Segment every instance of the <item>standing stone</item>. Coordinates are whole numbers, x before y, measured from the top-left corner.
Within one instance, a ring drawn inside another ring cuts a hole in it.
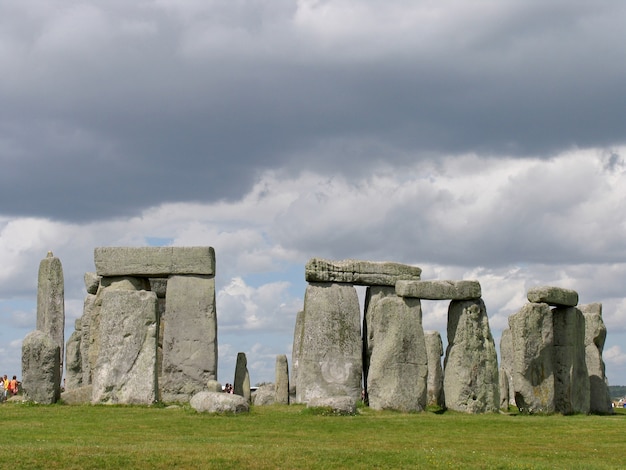
[[[292,365],[290,387],[290,395],[295,397],[296,393],[295,389],[296,387],[299,362],[299,353],[301,349],[301,345],[304,332],[304,311],[297,312],[294,330],[294,335],[292,349]]]
[[[289,404],[289,374],[287,356],[285,355],[279,355],[276,357],[275,374],[275,403],[280,404]]]
[[[394,287],[373,286],[367,289],[364,323],[365,357],[366,395],[370,407],[374,409],[390,409],[404,412],[423,411],[426,406],[426,397],[428,366],[428,361],[422,326],[421,304],[419,299],[402,298],[396,295]]]
[[[92,366],[94,366],[97,359],[97,354],[92,351],[91,346],[95,339],[92,335],[92,326],[94,331],[98,329],[97,321],[94,321],[94,312],[99,313],[99,307],[96,307],[96,302],[97,296],[92,294],[88,294],[85,299],[83,307],[83,314],[80,319],[81,327],[80,353],[81,359],[82,381],[83,385],[90,385],[92,382]],[[90,357],[93,353],[93,358]],[[92,349],[97,349],[97,347]]]
[[[193,395],[203,389],[208,380],[217,378],[217,321],[215,305],[215,278],[207,276],[182,276],[176,275],[170,277],[167,283],[166,310],[162,321],[164,322],[161,391],[162,400],[168,402],[188,402]]]
[[[71,335],[67,342],[65,350],[66,354],[66,358],[65,362],[66,366],[65,381],[65,390],[70,390],[78,388],[82,386],[82,381],[83,377],[82,372],[82,360],[80,352],[81,339],[82,335],[82,328],[80,319],[77,319],[75,331]]]
[[[429,406],[445,407],[445,402],[443,384],[443,378],[442,357],[444,352],[441,337],[438,331],[428,331],[424,333],[426,349],[428,360],[427,402]]]
[[[500,343],[500,408],[506,410],[511,405],[515,405],[515,396],[513,381],[513,349],[512,338],[510,329],[505,329],[502,333]]]
[[[233,382],[234,394],[244,397],[249,403],[251,400],[250,380],[247,366],[247,359],[244,352],[239,352],[237,357],[234,380]]]
[[[315,397],[351,396],[355,401],[360,400],[362,387],[362,345],[360,321],[360,309],[356,289],[350,285],[314,283],[307,286],[304,304],[304,323],[302,339],[298,356],[298,367],[296,389],[296,402],[306,402]]]
[[[585,321],[582,312],[574,307],[559,307],[552,310],[554,330],[554,349],[555,411],[563,414],[582,413],[588,413],[590,405],[590,393],[589,376],[585,360]]]
[[[61,358],[60,361],[60,373],[62,376],[64,351],[64,333],[65,323],[64,300],[64,284],[63,271],[60,259],[56,257],[49,251],[46,258],[40,262],[38,276],[37,311],[36,329],[41,331],[49,335],[57,345],[59,345]]]
[[[602,303],[594,303],[578,306],[585,318],[585,358],[590,380],[590,412],[595,413],[604,414],[613,413],[612,403],[608,387],[608,381],[605,374],[605,365],[602,357],[607,331],[602,318]]]
[[[544,303],[528,303],[517,313],[510,316],[508,321],[512,340],[512,367],[513,385],[515,392],[515,402],[520,411],[530,413],[551,413],[555,411],[554,390],[553,355],[554,331],[553,327],[552,312],[548,304]]]
[[[100,351],[93,375],[93,388],[92,403],[127,404],[151,404],[157,400],[156,347],[158,330],[157,317],[157,298],[153,292],[144,291],[104,290],[100,315]]]
[[[22,386],[28,399],[41,404],[49,404],[56,403],[60,397],[60,383],[61,379],[60,370],[60,349],[57,342],[46,333],[36,329],[25,337],[22,344]]]
[[[444,369],[444,391],[447,409],[472,413],[497,412],[499,408],[499,386],[497,356],[494,341],[490,331],[486,309],[483,300],[451,301],[448,311],[448,320],[447,335],[449,344],[447,348]]]

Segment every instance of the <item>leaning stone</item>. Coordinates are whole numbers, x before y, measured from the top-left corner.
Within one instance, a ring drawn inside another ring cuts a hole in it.
[[[60,397],[60,383],[61,379],[60,370],[60,349],[56,341],[43,331],[35,330],[25,337],[22,344],[22,385],[24,392],[29,400],[42,404],[49,404],[56,403]]]
[[[498,412],[499,406],[499,385],[497,355],[493,338],[490,331],[485,303],[481,300],[451,301],[448,311],[448,320],[447,333],[448,341],[444,369],[444,390],[446,406],[448,409],[470,413]]]
[[[545,303],[528,303],[517,313],[510,316],[508,320],[512,342],[512,366],[513,386],[515,393],[515,402],[520,411],[527,413],[553,413],[555,409],[554,373],[553,368],[554,329],[551,308]]]
[[[279,355],[276,357],[275,372],[275,402],[278,404],[289,404],[289,378],[288,363],[286,355]]]
[[[78,388],[82,386],[82,381],[83,377],[82,372],[82,359],[80,353],[80,346],[82,333],[80,329],[74,331],[70,337],[66,345],[65,376],[65,389],[69,390]]]
[[[509,328],[502,331],[500,342],[500,408],[507,410],[510,405],[515,405],[515,396],[512,371],[513,371],[513,349],[511,331]]]
[[[262,406],[273,405],[276,401],[276,390],[274,384],[268,384],[258,387],[251,397],[251,402],[256,406]]]
[[[141,291],[107,291],[103,295],[100,316],[100,351],[93,375],[93,392],[92,401],[96,403],[119,404],[150,404],[156,401],[156,357],[158,326],[157,321],[157,298],[153,292]]]
[[[213,247],[100,247],[94,249],[94,257],[97,275],[106,276],[122,276],[129,275],[133,276],[166,277],[173,274],[215,275],[215,253]]]
[[[438,331],[429,331],[424,333],[425,342],[428,361],[427,399],[427,405],[441,407],[445,407],[445,402],[443,390],[443,378],[442,357],[444,352],[441,337]]]
[[[234,394],[244,397],[249,403],[251,398],[250,393],[250,386],[249,373],[247,367],[247,359],[244,352],[239,352],[237,356],[233,387]]]
[[[198,412],[215,413],[241,413],[249,411],[249,404],[247,400],[241,396],[233,394],[216,392],[202,391],[192,396],[189,402],[190,406]]]
[[[527,298],[530,303],[546,303],[552,306],[574,307],[578,304],[578,294],[576,291],[552,286],[542,286],[529,289],[527,293]]]
[[[162,373],[160,381],[161,397],[164,402],[187,402],[192,395],[205,389],[206,381],[217,378],[217,320],[215,298],[215,277],[199,276],[171,276],[167,282],[166,311],[161,320],[163,324],[163,346]]]
[[[465,280],[459,281],[443,280],[425,281],[398,281],[395,286],[397,295],[404,297],[408,297],[432,300],[464,300],[479,299],[481,296],[481,287],[479,281]]]
[[[213,392],[223,392],[223,388],[219,381],[213,380],[209,380],[207,383],[207,390]]]
[[[398,280],[420,280],[421,268],[393,262],[376,262],[353,260],[331,261],[312,257],[305,266],[305,278],[307,282],[320,282],[347,283],[355,285],[373,285],[394,286]]]
[[[87,404],[91,402],[93,389],[92,385],[87,385],[81,387],[70,390],[66,390],[61,393],[61,399],[64,404],[71,405]]]
[[[581,311],[574,307],[561,307],[552,310],[554,330],[554,357],[555,391],[555,411],[563,414],[584,413],[589,413],[590,407],[590,393],[589,376],[585,360],[585,320]]]
[[[602,356],[607,330],[602,318],[602,303],[593,303],[579,306],[585,318],[585,355],[586,363],[590,379],[590,412],[602,414],[613,414],[612,403],[608,386],[608,382],[605,372],[605,366]]]
[[[84,282],[86,289],[87,293],[95,295],[97,292],[100,282],[101,276],[99,276],[93,272],[86,272],[84,275]]]
[[[320,397],[312,398],[307,404],[307,408],[330,408],[334,414],[345,415],[352,415],[356,414],[356,403],[353,397],[349,396],[337,396],[333,397]]]
[[[303,334],[298,355],[299,360],[296,388],[296,402],[306,402],[313,398],[337,396],[351,396],[355,401],[361,398],[362,384],[362,347],[359,300],[355,288],[349,285],[318,283],[308,285],[305,293]]]
[[[405,412],[423,411],[426,406],[428,363],[422,323],[421,305],[419,299],[402,298],[396,295],[393,287],[374,286],[367,289],[364,323],[365,378],[367,399],[370,407],[378,410],[387,409]]]
[[[64,282],[63,271],[60,259],[54,256],[50,250],[45,258],[40,262],[38,276],[37,309],[37,313],[36,328],[50,336],[60,348],[60,373],[62,376],[64,353],[64,335],[65,321],[64,298]]]

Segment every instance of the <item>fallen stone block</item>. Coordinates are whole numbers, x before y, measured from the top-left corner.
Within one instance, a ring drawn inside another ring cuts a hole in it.
[[[189,403],[192,408],[199,412],[214,413],[240,413],[249,411],[249,405],[247,400],[242,396],[233,394],[216,392],[202,391],[193,396],[190,400]]]

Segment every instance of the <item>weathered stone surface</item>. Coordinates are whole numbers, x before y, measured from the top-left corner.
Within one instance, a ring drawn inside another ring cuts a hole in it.
[[[403,298],[396,295],[393,287],[374,286],[367,289],[364,321],[366,394],[369,406],[374,409],[390,409],[404,412],[423,411],[426,406],[426,398],[428,362],[422,326],[420,299]]]
[[[60,364],[60,349],[57,342],[50,335],[39,330],[35,330],[25,337],[22,344],[22,387],[28,399],[41,404],[51,404],[57,402],[60,396],[61,369]]]
[[[298,355],[298,370],[296,380],[296,402],[307,402],[313,398],[340,396],[349,396],[356,400],[360,399],[362,387],[362,345],[360,321],[360,308],[357,294],[354,286],[335,284],[317,283],[307,285],[304,304],[304,324],[302,338]]]
[[[552,314],[554,330],[554,351],[555,411],[563,414],[582,413],[588,413],[590,404],[590,393],[589,376],[585,360],[585,321],[582,312],[574,307],[562,307],[552,309]]]
[[[161,399],[166,402],[187,402],[192,395],[203,390],[208,379],[217,379],[217,319],[215,305],[215,278],[205,276],[171,276],[167,284],[165,316],[160,320],[164,323],[163,344],[162,374],[160,379]]]
[[[94,272],[86,272],[84,275],[84,282],[87,293],[95,295],[97,292],[100,282],[101,276],[99,276]]]
[[[123,276],[128,275],[135,276],[164,277],[175,274],[215,275],[215,253],[213,247],[100,247],[94,249],[94,257],[97,274],[103,276]]]
[[[309,400],[307,404],[307,408],[330,408],[335,414],[346,415],[352,415],[356,414],[356,402],[352,396],[336,396],[332,397],[316,397]]]
[[[509,405],[515,405],[515,396],[513,380],[513,346],[511,333],[511,329],[505,329],[502,333],[500,341],[500,374],[499,378],[500,384],[500,409],[508,409]]]
[[[445,402],[443,384],[443,370],[442,366],[443,344],[439,331],[424,331],[426,349],[428,361],[427,396],[427,405],[441,407],[445,407]]]
[[[294,401],[296,401],[296,388],[299,360],[299,353],[301,349],[301,345],[304,332],[304,312],[303,310],[297,313],[294,329],[294,333],[292,349],[292,363],[290,387],[290,396],[293,396]]]
[[[97,360],[97,355],[99,348],[99,343],[94,345],[95,342],[98,341],[99,335],[93,335],[93,331],[98,331],[99,325],[99,306],[96,307],[97,295],[88,294],[85,299],[83,309],[83,314],[80,319],[81,323],[81,335],[80,348],[82,379],[83,386],[92,384],[92,377],[91,372]]]
[[[585,319],[585,358],[590,380],[590,412],[604,414],[613,413],[612,404],[608,387],[608,382],[605,372],[605,366],[602,356],[604,346],[606,338],[607,330],[602,318],[602,303],[591,303],[593,304],[580,305],[579,308],[583,314]]]
[[[444,366],[444,390],[446,406],[448,409],[470,413],[498,412],[499,406],[499,385],[497,356],[494,341],[490,331],[486,309],[483,300],[451,301],[448,311],[448,323],[447,330],[448,344]]]
[[[553,306],[576,306],[578,303],[578,293],[575,291],[558,287],[550,286],[540,286],[529,289],[527,293],[527,298],[530,303],[546,303]]]
[[[394,286],[398,280],[420,280],[421,268],[393,262],[375,262],[355,260],[349,260],[333,261],[316,258],[312,258],[305,266],[305,279],[309,282],[347,283],[357,285],[371,285]]]
[[[61,399],[64,404],[71,405],[87,404],[91,402],[92,395],[93,391],[93,387],[91,385],[82,386],[71,390],[66,389],[65,391],[61,393]]]
[[[247,367],[247,358],[244,352],[239,352],[237,356],[234,380],[233,384],[234,394],[242,396],[249,402],[251,400],[250,383],[249,373]]]
[[[249,403],[244,397],[234,394],[230,394],[217,392],[201,391],[194,395],[189,401],[190,406],[198,412],[217,413],[240,413],[249,411]]]
[[[60,348],[60,360],[61,376],[63,371],[65,314],[64,307],[64,282],[63,271],[60,259],[54,256],[52,252],[48,252],[47,257],[40,262],[38,274],[37,311],[36,329],[48,334]]]
[[[209,380],[207,383],[207,390],[211,392],[222,392],[223,390],[221,383],[215,380]]]
[[[166,297],[167,289],[167,278],[150,278],[149,280],[150,290],[154,292],[160,300]]]
[[[286,355],[279,355],[276,357],[275,372],[275,402],[278,404],[289,404],[289,373],[287,357]]]
[[[427,280],[423,281],[398,281],[394,287],[398,296],[432,300],[468,300],[481,298],[481,287],[479,281],[467,280],[456,281],[448,280]]]
[[[251,402],[256,406],[262,406],[273,405],[276,401],[276,388],[274,384],[266,384],[257,388],[257,389],[251,396]]]
[[[82,381],[83,377],[82,370],[82,359],[80,353],[80,346],[82,333],[80,329],[75,329],[66,344],[65,377],[65,389],[69,390],[78,388],[82,386]]]
[[[150,404],[156,400],[156,350],[158,329],[157,318],[157,298],[153,292],[141,291],[118,291],[105,289],[102,298],[99,329],[100,341],[100,350],[93,374],[93,394],[92,399],[93,403]]]
[[[550,413],[555,412],[553,359],[554,335],[552,312],[547,303],[528,303],[517,313],[510,316],[508,321],[512,342],[512,372],[516,406],[522,411],[530,413]]]

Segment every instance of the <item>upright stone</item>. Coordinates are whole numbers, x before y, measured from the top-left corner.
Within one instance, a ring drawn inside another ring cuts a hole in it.
[[[448,311],[448,321],[447,334],[449,343],[447,348],[444,369],[444,390],[446,405],[448,409],[470,413],[496,412],[499,408],[499,385],[497,356],[494,341],[490,331],[486,309],[483,300],[451,301]]]
[[[280,404],[289,404],[289,374],[287,356],[285,355],[279,355],[276,357],[275,372],[275,403]]]
[[[295,391],[299,364],[299,356],[304,330],[304,311],[299,311],[296,316],[292,349],[292,365],[290,385],[290,395],[295,397],[296,393]]]
[[[298,367],[296,389],[296,402],[306,402],[315,397],[351,396],[355,401],[360,400],[362,387],[362,345],[360,321],[360,310],[358,298],[355,288],[349,285],[314,283],[307,286],[304,304],[304,323],[302,339],[298,356]]]
[[[500,373],[499,377],[500,383],[500,408],[506,410],[511,405],[515,405],[515,396],[513,380],[513,345],[512,341],[511,330],[507,328],[502,333],[500,343]]]
[[[602,357],[607,331],[602,318],[602,303],[594,303],[578,306],[585,318],[585,356],[590,382],[590,413],[608,414],[613,412],[611,399],[608,387],[608,382],[605,372],[605,365]]]
[[[60,349],[57,342],[46,333],[36,329],[25,337],[22,344],[22,387],[28,399],[41,404],[49,404],[56,403],[60,397],[61,370],[60,365]]]
[[[547,303],[528,303],[517,313],[510,316],[508,321],[512,340],[512,367],[513,385],[515,392],[515,402],[520,411],[530,413],[551,413],[555,411],[555,397],[553,363],[554,333],[552,311]]]
[[[553,309],[554,345],[555,411],[565,414],[581,413],[588,414],[590,407],[590,393],[589,376],[585,360],[585,321],[582,312],[574,307],[561,307]]]
[[[398,280],[420,280],[421,268],[393,262],[377,262],[354,260],[333,261],[316,258],[312,258],[305,266],[305,278],[308,283],[346,283],[354,285],[371,285],[394,286]]]
[[[443,384],[443,369],[442,367],[443,345],[441,337],[438,331],[428,331],[424,333],[426,349],[428,360],[427,400],[427,405],[432,406],[445,407],[445,402]]]
[[[143,291],[106,290],[103,294],[100,316],[100,351],[93,375],[93,389],[92,402],[97,403],[122,404],[151,404],[157,400],[156,354],[156,346],[158,330],[157,317],[157,298],[153,292]]]
[[[49,251],[46,258],[40,262],[38,274],[37,315],[36,328],[50,336],[60,348],[60,360],[61,376],[63,371],[65,317],[64,306],[64,282],[63,271],[60,259],[56,257]]]
[[[397,296],[393,287],[374,286],[367,289],[364,323],[364,336],[366,391],[369,406],[374,409],[388,409],[406,412],[423,411],[426,406],[426,398],[428,362],[422,324],[420,299],[410,299]]]
[[[217,321],[215,305],[215,279],[211,276],[177,276],[170,277],[167,283],[166,304],[164,317],[162,373],[161,380],[161,392],[162,400],[168,402],[188,402],[193,395],[204,389],[208,380],[217,378]]]
[[[249,404],[251,400],[250,380],[247,366],[247,358],[244,352],[239,352],[237,357],[234,380],[233,382],[234,394],[244,397]]]
[[[66,358],[65,362],[66,366],[65,381],[65,390],[73,390],[81,387],[83,378],[82,369],[82,360],[80,352],[80,347],[82,335],[81,329],[82,328],[80,319],[77,319],[75,330],[71,335],[67,342],[65,350],[66,352]]]

